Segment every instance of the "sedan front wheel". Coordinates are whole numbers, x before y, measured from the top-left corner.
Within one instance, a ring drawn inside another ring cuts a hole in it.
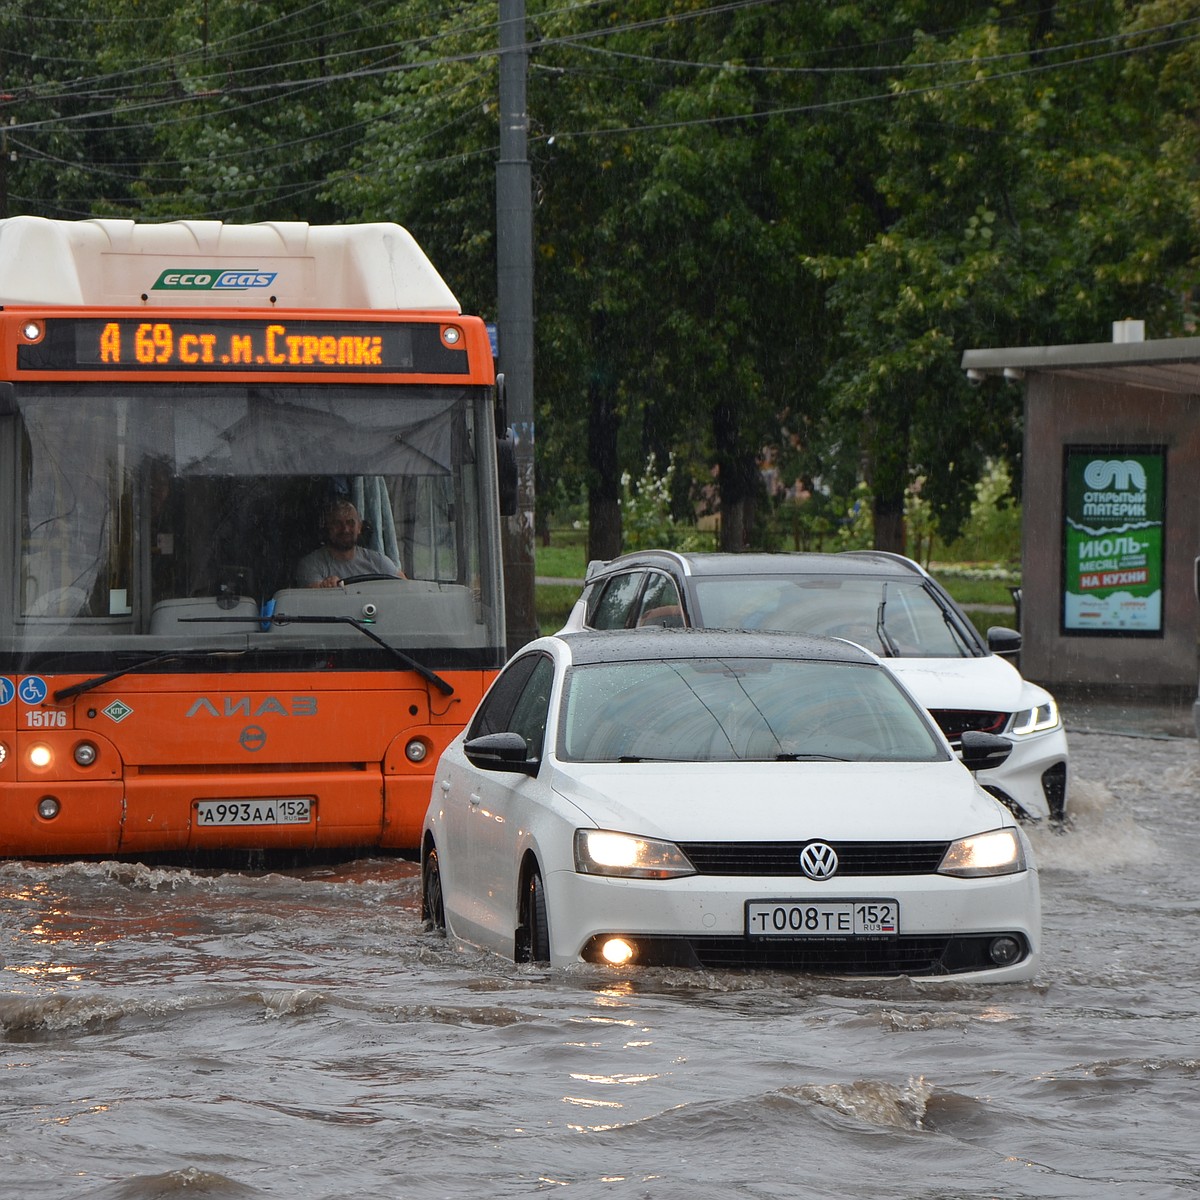
[[[445,932],[446,926],[443,895],[438,856],[436,849],[431,847],[426,855],[422,869],[422,918],[431,930]]]
[[[521,918],[521,924],[517,932],[516,947],[516,961],[524,963],[550,964],[550,944],[545,890],[540,873],[535,866],[527,878],[523,894]]]

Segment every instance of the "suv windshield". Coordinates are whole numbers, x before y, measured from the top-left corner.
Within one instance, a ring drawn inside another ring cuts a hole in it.
[[[772,630],[847,638],[884,657],[970,657],[982,652],[952,610],[940,603],[922,580],[790,575],[753,577],[697,577],[692,581],[700,612],[696,623],[708,628]]]
[[[785,761],[811,759],[924,762],[944,759],[947,755],[914,705],[885,670],[865,663],[758,659],[675,659],[577,665],[568,674],[558,752],[560,759],[593,762],[638,761]]]

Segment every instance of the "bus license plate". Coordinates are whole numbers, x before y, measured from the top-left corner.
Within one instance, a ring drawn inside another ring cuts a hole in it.
[[[749,937],[811,938],[891,937],[899,934],[899,906],[897,900],[867,900],[805,901],[788,900],[750,901],[746,903],[746,930]]]
[[[196,801],[196,823],[197,827],[280,825],[307,824],[311,818],[312,802],[311,797],[261,797],[263,798]]]

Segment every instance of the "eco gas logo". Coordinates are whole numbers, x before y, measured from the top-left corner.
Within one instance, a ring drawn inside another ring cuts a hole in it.
[[[266,272],[255,269],[237,269],[229,270],[168,268],[161,273],[151,290],[178,291],[243,291],[270,287],[278,275],[274,272]]]

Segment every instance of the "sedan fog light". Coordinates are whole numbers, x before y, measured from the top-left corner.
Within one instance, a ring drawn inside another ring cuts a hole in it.
[[[37,812],[40,817],[45,820],[52,820],[59,814],[61,807],[59,800],[53,796],[45,796],[40,799],[37,806]]]
[[[76,763],[82,767],[87,767],[93,764],[96,760],[98,756],[98,751],[96,746],[89,742],[81,742],[74,749],[73,756]]]
[[[993,939],[989,947],[989,954],[993,962],[1000,967],[1016,962],[1021,956],[1021,946],[1019,940],[1011,936],[1001,936]]]
[[[614,937],[606,940],[601,947],[601,955],[607,963],[614,965],[623,965],[627,963],[634,957],[635,951],[633,946],[623,938]]]
[[[33,768],[43,769],[49,766],[53,760],[53,752],[47,744],[38,743],[30,747],[28,754],[29,763]]]
[[[428,744],[419,739],[413,739],[406,744],[405,751],[406,756],[410,762],[417,763],[423,762],[428,754]]]

